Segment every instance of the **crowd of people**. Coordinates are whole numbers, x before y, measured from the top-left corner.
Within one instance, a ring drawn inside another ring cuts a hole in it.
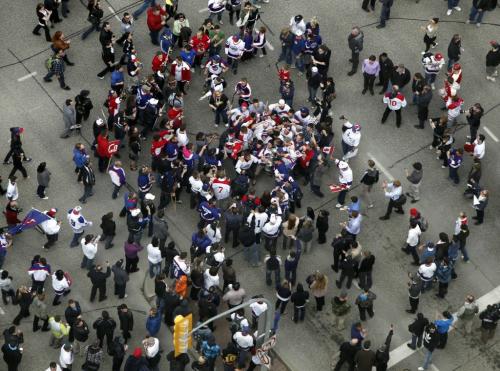
[[[268,58],[267,28],[258,26],[261,5],[253,2],[208,0],[209,17],[193,31],[187,15],[179,11],[176,0],[160,5],[148,0],[132,13],[124,12],[118,33],[114,32],[98,0],[88,0],[88,20],[92,25],[80,35],[84,41],[96,30],[105,66],[96,76],[103,79],[110,75],[108,91],[91,95],[88,89],[63,102],[64,129],[60,138],[78,138],[72,153],[77,181],[84,184],[80,204],[61,212],[54,208],[45,211],[38,227],[46,237],[45,250],[57,248],[60,228],[70,228],[73,235],[68,247],[82,247],[81,269],[86,271],[91,289],[90,302],[107,300],[107,281],[113,279],[115,297],[127,299],[127,283],[138,276],[140,256],[147,255],[149,279],[154,280],[156,302],[147,315],[145,339],[129,353],[127,343],[134,328],[134,315],[124,302],[116,308],[116,315],[105,310],[93,324],[87,323],[78,301],[70,298],[62,315],[57,308],[71,292],[73,278],[65,269],[52,269],[45,254],[34,255],[28,272],[31,284],[17,285],[25,279],[9,275],[9,250],[15,242],[15,226],[24,225],[16,173],[30,177],[23,164],[32,161],[23,150],[24,127],[10,128],[10,149],[3,164],[14,164],[5,188],[0,189],[7,199],[5,214],[7,227],[0,233],[0,287],[6,312],[16,304],[20,311],[4,334],[3,357],[9,371],[21,369],[23,334],[19,327],[22,319],[33,316],[33,331],[50,331],[50,346],[60,350],[60,358],[49,364],[47,371],[69,370],[81,354],[83,371],[100,370],[105,348],[115,371],[158,370],[160,364],[169,361],[171,370],[184,370],[191,360],[186,353],[163,352],[158,335],[162,321],[172,329],[176,315],[194,314],[198,326],[224,309],[232,309],[250,298],[258,299],[264,296],[245,290],[226,248],[243,249],[243,258],[252,269],[263,265],[266,285],[276,287],[276,306],[270,309],[263,300],[257,300],[247,309],[237,309],[228,317],[229,331],[223,338],[216,338],[214,321],[202,326],[193,334],[199,358],[190,365],[195,370],[214,370],[221,361],[225,370],[252,370],[260,365],[258,322],[264,312],[273,310],[275,334],[288,305],[293,307],[292,321],[297,324],[305,320],[309,300],[314,297],[315,311],[322,312],[329,296],[336,330],[343,331],[353,304],[359,309],[348,340],[341,345],[336,371],[346,362],[351,370],[387,370],[394,327],[375,352],[363,323],[375,315],[372,272],[376,261],[374,252],[362,247],[358,238],[362,231],[364,210],[375,207],[372,192],[381,187],[389,203],[380,220],[389,220],[393,211],[403,215],[406,202],[411,203],[408,233],[403,252],[411,256],[416,271],[408,276],[409,312],[417,317],[410,325],[410,348],[425,347],[424,371],[429,367],[434,350],[445,348],[448,332],[457,320],[470,335],[476,314],[481,320],[481,338],[484,343],[493,337],[500,312],[497,304],[480,311],[472,293],[455,314],[445,310],[432,322],[419,309],[419,298],[437,282],[437,298],[446,298],[449,284],[458,277],[454,269],[461,261],[468,263],[469,217],[462,211],[449,234],[441,231],[436,242],[422,236],[430,223],[416,207],[424,174],[422,163],[414,161],[405,178],[379,182],[380,169],[371,158],[364,173],[354,175],[349,163],[358,154],[363,126],[341,115],[341,151],[334,149],[334,118],[331,108],[338,92],[330,72],[331,52],[322,36],[318,19],[294,15],[280,33],[281,52],[275,66],[279,95],[269,104],[253,96],[252,81],[238,75],[235,87],[229,87],[225,76],[257,57]],[[374,86],[380,86],[384,111],[381,124],[394,112],[398,129],[403,123],[402,113],[408,105],[405,90],[412,93],[411,104],[417,106],[417,129],[433,128],[431,151],[435,150],[453,185],[459,185],[465,154],[470,154],[473,163],[464,183],[464,196],[471,199],[476,226],[483,223],[490,193],[480,181],[486,138],[479,130],[484,110],[479,102],[466,109],[460,93],[463,82],[461,35],[454,34],[448,46],[447,57],[436,51],[439,19],[433,18],[422,28],[425,49],[421,53],[422,71],[414,74],[384,52],[369,56],[360,63],[364,81],[361,93],[375,95]],[[326,245],[331,211],[301,206],[306,187],[319,199],[328,191],[336,194],[336,208],[347,215],[332,243],[337,294],[333,296],[326,272],[310,272],[304,283],[297,280],[301,255],[314,252],[316,245]],[[60,30],[51,35],[50,28],[62,21],[57,12],[60,4],[63,18],[69,15],[68,1],[47,0],[35,8],[39,23],[32,32],[38,36],[42,27],[53,54],[47,60],[46,83],[56,76],[62,89],[70,90],[65,78],[66,66],[70,66],[71,42]],[[87,217],[96,182],[110,182],[110,196],[123,206],[119,216],[128,231],[122,258],[112,264],[97,257],[102,249],[113,248],[118,221],[111,212],[102,216],[99,235],[87,232],[96,227]],[[170,237],[167,215],[183,204],[183,198],[199,220],[192,235],[190,251],[181,251]],[[198,93],[213,113],[215,132],[189,131],[184,96]],[[155,54],[149,69],[134,45],[134,30],[142,26],[143,12]],[[357,73],[364,44],[363,29],[355,25],[347,36],[352,66],[349,77]],[[50,164],[42,162],[37,165],[37,195],[42,201],[56,196],[47,191],[51,177]],[[486,79],[494,83],[500,61],[500,44],[493,40],[486,58]],[[497,6],[492,0],[474,0],[468,23],[481,24],[484,13]],[[296,76],[305,76],[309,106],[295,104]],[[464,144],[455,140],[459,115],[465,116],[471,132]],[[429,103],[441,98],[444,115],[429,119]],[[390,16],[392,0],[383,0],[379,27],[383,28]],[[267,178],[274,185],[261,194],[256,191],[257,180]],[[78,136],[91,117],[93,121],[90,141]],[[97,100],[107,108],[107,118],[92,113]],[[339,177],[327,190],[323,189],[328,172]],[[204,90],[195,93],[190,87],[193,79],[201,80]],[[448,1],[448,15],[459,10],[458,1]],[[52,282],[53,302],[48,304],[49,290],[45,281]],[[357,177],[362,190],[357,196],[352,189]],[[227,12],[231,27],[222,29]],[[348,294],[353,284],[360,292]],[[369,13],[367,0],[361,6]]]

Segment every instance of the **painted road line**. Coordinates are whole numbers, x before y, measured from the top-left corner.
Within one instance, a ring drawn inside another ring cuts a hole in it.
[[[411,350],[405,343],[390,352],[390,359],[388,365],[389,368],[392,367],[410,356],[418,350]],[[480,312],[484,310],[489,304],[496,303],[500,302],[500,285],[488,293],[477,299],[476,302],[478,304]],[[451,331],[455,330],[453,326],[450,330]],[[371,158],[376,162],[375,159]],[[457,314],[455,312],[454,316]]]
[[[108,8],[110,11],[119,22],[121,22],[121,20],[116,13],[114,9],[110,6],[108,6]]]
[[[376,165],[386,176],[388,178],[391,180],[395,179],[385,167],[374,157],[371,153],[367,152],[367,156],[374,161]]]
[[[275,49],[273,45],[268,41],[266,41],[266,46],[272,51],[276,50]]]
[[[21,82],[26,80],[37,75],[37,72],[35,71],[31,73],[17,79],[18,82]]]
[[[208,8],[204,8],[202,9],[201,9],[197,12],[202,13],[207,12],[210,10]]]
[[[431,363],[430,366],[430,368],[434,371],[439,371],[439,370],[435,365]]]
[[[490,129],[485,126],[483,126],[483,127],[486,132],[495,142],[499,142],[498,136],[497,138]]]

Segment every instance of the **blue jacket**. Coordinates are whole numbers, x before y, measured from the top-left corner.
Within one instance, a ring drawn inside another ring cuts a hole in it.
[[[187,52],[184,50],[183,49],[180,53],[182,60],[191,66],[193,65],[195,56],[196,56],[196,52],[193,50],[189,51],[191,52]]]
[[[202,202],[201,204],[200,202],[199,210],[201,218],[206,221],[211,222],[220,219],[221,213],[220,209],[214,206],[210,206],[207,202]]]
[[[150,179],[149,174],[146,174],[140,173],[138,177],[138,183],[139,191],[144,193],[149,191],[150,190],[152,186],[152,182]]]
[[[460,244],[457,242],[451,242],[450,246],[448,248],[448,258],[450,262],[454,262],[458,259],[460,248]]]
[[[303,37],[300,37],[296,36],[293,42],[292,49],[293,54],[297,55],[302,53],[304,51],[305,47],[305,42]]]
[[[119,83],[124,82],[124,76],[123,72],[119,71],[113,71],[111,75],[111,86],[113,86]]]
[[[162,52],[166,54],[168,54],[172,45],[172,32],[170,28],[166,27],[165,26],[162,33],[160,36],[160,47]]]
[[[211,245],[211,241],[209,237],[205,235],[201,236],[200,236],[198,232],[195,232],[192,236],[192,245],[200,249],[200,253],[202,250],[204,254],[206,251],[207,247]]]
[[[156,315],[154,317],[150,316],[148,316],[146,323],[146,329],[148,332],[150,336],[154,336],[159,332],[161,325],[161,313],[159,310]]]
[[[451,280],[452,269],[450,265],[445,265],[441,264],[437,266],[436,274],[436,278],[437,278],[439,282],[445,283],[449,283]]]
[[[77,168],[80,168],[84,166],[89,156],[86,153],[79,150],[75,148],[74,150],[73,148],[73,160]]]

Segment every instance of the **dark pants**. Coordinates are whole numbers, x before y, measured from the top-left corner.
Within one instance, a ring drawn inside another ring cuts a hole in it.
[[[14,325],[18,326],[20,323],[21,319],[25,318],[30,316],[29,307],[30,306],[20,306],[20,310],[17,316],[14,318],[13,323]]]
[[[215,110],[215,125],[220,125],[221,121],[225,124],[229,123],[228,122],[228,120],[227,111],[224,109],[220,110]]]
[[[477,222],[479,223],[483,223],[484,219],[484,210],[480,210],[476,209],[476,214]]]
[[[420,104],[417,108],[418,112],[417,111],[417,115],[419,122],[419,127],[424,128],[425,121],[428,119],[428,112],[429,114],[428,106],[420,106]]]
[[[373,305],[371,305],[365,308],[365,307],[358,306],[360,317],[361,320],[364,321],[366,320],[366,314],[367,312],[371,319],[374,315],[373,309]]]
[[[380,21],[380,25],[384,27],[385,27],[386,23],[386,22],[390,17],[390,7],[387,7],[383,6],[381,12]]]
[[[286,270],[285,268],[285,279],[289,281],[290,282],[292,286],[294,286],[296,281],[296,269],[290,270]]]
[[[437,44],[435,43],[436,37],[430,37],[426,34],[424,37],[424,42],[426,47],[425,48],[425,52],[428,52],[431,46],[435,46]]]
[[[35,34],[39,35],[39,32],[41,28],[43,28],[45,33],[46,41],[51,42],[52,39],[50,33],[48,25],[42,26],[38,24],[34,29],[33,32],[33,34]]]
[[[274,271],[275,280],[275,284],[278,285],[280,284],[280,270],[279,268],[276,270],[267,270],[266,268],[266,284],[269,286],[273,285],[272,284],[272,274]]]
[[[344,205],[346,196],[348,192],[348,189],[344,189],[338,193],[337,202],[342,205]]]
[[[240,60],[229,57],[228,56],[227,61],[228,65],[230,66],[233,72],[233,74],[237,74],[238,64],[239,61]]]
[[[352,72],[356,72],[358,68],[359,64],[359,53],[354,52],[356,51],[351,50],[351,54]]]
[[[114,68],[114,66],[110,66],[109,64],[105,62],[106,63],[106,67],[100,72],[96,75],[99,77],[104,77],[108,72],[111,73],[113,72]]]
[[[477,131],[478,133],[479,126],[475,126],[471,125],[469,127],[470,132],[471,142],[473,142],[477,136]]]
[[[97,334],[97,337],[99,341],[99,345],[102,349],[103,348],[104,338],[106,337],[107,348],[109,352],[110,349],[112,349],[113,333],[107,333],[103,334]]]
[[[86,203],[87,198],[91,197],[93,195],[92,188],[93,190],[93,186],[91,185],[84,184],[84,193],[80,199],[79,200],[80,202],[85,203]]]
[[[363,0],[362,5],[362,9],[367,10],[368,10],[368,3],[370,3],[370,6],[373,11],[375,8],[375,0]]]
[[[438,289],[438,294],[437,294],[440,298],[444,298],[446,295],[448,290],[448,286],[449,284],[445,282],[439,282]]]
[[[44,198],[45,196],[45,188],[47,187],[40,185],[38,185],[37,190],[37,194],[40,198]]]
[[[92,25],[81,35],[82,40],[85,40],[90,34],[91,33],[95,30],[95,31],[99,31],[100,29],[100,21],[92,23]]]
[[[152,44],[157,45],[159,45],[159,30],[155,31],[151,29],[149,33]]]
[[[385,216],[386,217],[390,217],[393,208],[396,208],[397,211],[401,213],[404,213],[404,210],[403,210],[401,205],[400,205],[395,201],[391,199],[390,198]]]
[[[401,113],[401,109],[397,110],[394,110],[394,111],[396,115],[396,126],[399,128],[401,124],[402,118]],[[392,110],[388,107],[386,107],[381,120],[382,123],[385,123],[389,115],[393,110]]]
[[[64,73],[60,73],[55,76],[57,77],[61,88],[65,88],[66,86],[65,82]],[[43,77],[44,81],[49,82],[52,76],[56,75],[55,74],[53,71],[49,71],[45,77],[44,78]]]
[[[22,164],[22,163],[20,160],[19,162],[15,161],[13,163],[13,167],[9,175],[9,178],[15,174],[18,170],[21,171],[22,174],[24,178],[27,178],[28,175],[26,170]]]
[[[336,365],[334,369],[334,371],[339,371],[341,370],[344,363],[347,363],[348,365],[348,370],[350,371],[354,371],[355,369],[355,365],[352,359],[348,359],[341,356],[343,355],[341,355],[339,360]]]
[[[95,299],[95,295],[96,297],[97,290],[99,290],[99,301],[101,301],[105,300],[106,296],[106,286],[105,284],[103,285],[98,285],[100,286],[92,285],[91,292],[90,300],[92,303]]]
[[[458,168],[456,168],[449,166],[449,178],[453,180],[454,184],[459,184]]]
[[[288,303],[288,301],[283,301],[279,299],[278,298],[275,305],[275,309],[277,310],[280,309],[280,313],[283,314],[285,313],[286,307]]]
[[[234,9],[232,6],[230,11],[229,9],[229,16],[230,24],[232,25],[234,24],[233,20],[233,16],[234,14],[236,15],[236,19],[239,19],[240,17],[240,9]]]
[[[321,297],[315,297],[316,305],[317,312],[318,311],[322,311],[322,309],[325,303],[325,297],[323,296]]]
[[[48,321],[48,317],[44,319],[41,318],[35,315],[33,321],[33,332],[35,332],[39,330],[40,329],[39,322],[41,319],[43,322],[42,328],[41,326],[42,331],[48,331],[49,329]]]
[[[439,349],[444,349],[447,343],[448,338],[448,334],[447,332],[445,333],[438,333],[439,337],[439,341],[437,347]]]
[[[364,289],[364,288],[368,289],[372,287],[372,272],[370,271],[366,272],[359,272],[358,276],[359,278],[359,286]]]
[[[339,278],[337,282],[337,287],[340,288],[342,287],[343,280],[347,278],[346,287],[348,289],[350,289],[352,284],[353,276],[352,274],[346,274],[344,270],[341,270],[341,273]]]
[[[239,226],[237,225],[235,226],[226,226],[224,240],[227,245],[229,238],[229,237],[232,232],[233,236],[233,241],[232,245],[233,247],[237,247],[239,244],[238,240],[239,230]]]
[[[1,290],[2,298],[4,304],[7,305],[8,303],[7,297],[11,297],[11,301],[14,305],[15,301],[15,291],[12,289],[8,289],[10,290]]]
[[[364,79],[364,91],[369,90],[373,95],[374,91],[373,93],[374,84],[376,76],[365,73],[363,73]]]
[[[126,265],[125,268],[127,273],[132,273],[138,270],[137,266],[139,261],[139,258],[137,257],[133,258],[125,257],[126,261]]]
[[[116,296],[117,294],[119,298],[122,299],[124,298],[126,289],[126,284],[124,285],[120,285],[115,283],[114,288],[114,293]]]
[[[416,313],[416,312],[418,308],[419,302],[419,298],[415,298],[409,297],[410,308],[411,308],[412,313]]]
[[[119,371],[121,370],[121,366],[123,362],[124,357],[113,357],[112,370],[113,371]]]
[[[294,306],[294,312],[293,321],[296,323],[300,321],[304,321],[305,315],[305,306],[300,307]]]

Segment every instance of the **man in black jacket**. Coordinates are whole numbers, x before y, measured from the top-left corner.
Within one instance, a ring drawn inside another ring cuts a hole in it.
[[[107,298],[106,293],[106,282],[107,278],[111,276],[111,270],[109,262],[105,262],[107,267],[106,272],[102,272],[102,266],[100,265],[95,266],[89,271],[87,275],[90,279],[92,284],[90,300],[92,302],[94,301],[98,288],[99,290],[99,303]]]
[[[423,335],[425,329],[429,323],[428,319],[421,313],[417,313],[417,316],[412,323],[408,326],[408,330],[409,330],[412,336],[411,342],[406,344],[408,347],[414,350],[418,347],[419,349],[422,345]]]
[[[72,299],[71,298],[68,302],[68,306],[65,311],[65,317],[66,321],[70,327],[69,335],[68,337],[68,341],[72,343],[74,342],[74,328],[77,320],[81,315],[81,310],[79,302]]]
[[[370,250],[365,250],[362,254],[362,259],[359,265],[358,270],[359,286],[363,289],[370,289],[372,286],[372,272],[373,266],[375,262],[375,256],[371,254]]]
[[[103,50],[111,43],[111,44],[115,42],[115,37],[112,31],[111,32],[111,27],[109,22],[105,21],[102,25],[101,31],[99,36],[99,40]]]
[[[336,365],[334,371],[338,371],[341,370],[343,364],[347,362],[349,366],[348,371],[354,371],[355,367],[354,358],[359,349],[358,343],[358,339],[354,338],[349,342],[344,342],[340,347],[340,356],[339,360]]]
[[[461,52],[461,36],[458,34],[454,34],[449,44],[448,49],[448,60],[447,69],[450,70],[454,64],[460,60]]]
[[[93,323],[93,327],[96,331],[96,333],[99,343],[99,347],[101,347],[102,349],[104,337],[106,337],[107,346],[108,352],[112,348],[113,334],[116,327],[116,321],[110,317],[108,311],[102,311],[101,316]]]
[[[411,74],[409,70],[402,64],[400,63],[392,69],[390,76],[390,81],[392,86],[396,85],[399,87],[399,91],[402,91],[405,85],[406,86],[411,80]]]
[[[352,28],[351,32],[348,37],[348,45],[351,50],[351,59],[349,60],[352,64],[352,68],[348,75],[351,76],[355,74],[357,70],[359,63],[359,55],[363,48],[364,37],[363,33],[358,26]],[[363,4],[364,6],[364,1]]]
[[[84,187],[84,193],[80,199],[79,197],[79,201],[85,205],[87,198],[91,197],[93,194],[92,190],[96,180],[94,171],[92,165],[88,159],[84,165],[80,169],[79,177],[82,179]]]
[[[389,59],[387,53],[384,52],[379,55],[380,72],[379,73],[379,83],[375,84],[378,86],[382,86],[382,90],[378,93],[380,94],[384,94],[385,93],[387,89],[390,76],[394,68],[394,64],[390,58]]]
[[[491,81],[495,82],[498,72],[497,68],[500,63],[500,44],[495,41],[490,41],[492,49],[490,49],[486,56],[486,74],[487,74],[486,78]]]
[[[436,326],[432,323],[427,325],[425,329],[423,339],[423,343],[425,350],[425,355],[424,362],[423,366],[419,367],[418,370],[421,371],[427,370],[429,365],[431,362],[433,352],[436,348],[439,341],[439,334],[437,333]]]
[[[484,113],[484,109],[482,107],[480,103],[476,103],[466,111],[466,118],[469,125],[470,133],[467,137],[471,143],[477,138],[477,133],[481,123],[481,119]],[[500,60],[500,52],[499,54],[499,62]]]
[[[339,268],[339,264],[340,260],[343,260],[347,253],[350,247],[352,240],[350,237],[347,237],[347,232],[345,229],[341,229],[341,234],[336,236],[331,245],[333,248],[333,254],[334,264],[330,265],[333,271],[338,272]]]
[[[386,22],[390,17],[390,12],[392,5],[393,7],[394,0],[379,0],[382,4],[382,6],[380,18],[380,24],[375,27],[378,29],[383,28],[386,26]]]

